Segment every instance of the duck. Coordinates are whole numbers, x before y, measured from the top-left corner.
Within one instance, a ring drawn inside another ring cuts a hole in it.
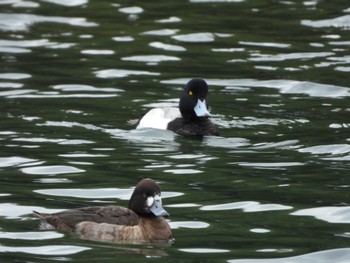
[[[185,136],[202,136],[211,135],[215,136],[219,135],[218,129],[210,120],[211,115],[208,110],[208,86],[205,80],[201,78],[193,78],[185,85],[180,99],[178,108],[174,108],[170,107],[166,108],[156,108],[152,109],[143,116],[135,129],[148,128],[154,128],[168,130],[175,132],[177,134]]]
[[[120,206],[111,205],[103,206],[90,206],[66,210],[52,214],[45,215],[33,210],[33,215],[41,221],[39,228],[42,230],[56,230],[76,234],[80,239],[110,242],[131,243],[143,243],[164,242],[171,243],[173,237],[171,229],[164,217],[169,215],[166,210],[162,207],[161,192],[159,185],[153,179],[147,178],[141,180],[136,186],[130,198],[128,208]]]

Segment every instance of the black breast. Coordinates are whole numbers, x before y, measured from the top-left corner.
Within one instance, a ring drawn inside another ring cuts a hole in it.
[[[219,134],[217,127],[207,118],[198,118],[194,120],[188,121],[187,121],[183,118],[176,118],[176,119],[168,123],[168,125],[167,129],[172,131],[180,135],[187,136],[206,136],[210,135],[214,136],[218,136]]]

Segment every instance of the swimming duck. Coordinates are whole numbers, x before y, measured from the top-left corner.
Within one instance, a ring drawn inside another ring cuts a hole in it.
[[[218,130],[214,124],[209,120],[210,114],[208,110],[208,86],[204,79],[197,78],[193,78],[185,85],[179,104],[179,108],[156,108],[149,111],[140,121],[136,129],[145,128],[154,128],[170,130],[180,135],[189,136],[219,135]]]
[[[110,205],[108,206],[91,206],[67,210],[49,215],[44,215],[34,211],[33,214],[41,220],[41,229],[48,230],[53,229],[60,230],[76,234],[83,239],[113,242],[126,242],[130,243],[149,242],[167,242],[172,240],[172,232],[167,222],[162,216],[169,216],[162,206],[160,186],[153,179],[142,179],[136,186],[130,199],[128,208]]]

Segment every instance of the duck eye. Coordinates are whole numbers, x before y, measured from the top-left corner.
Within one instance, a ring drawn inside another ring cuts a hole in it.
[[[146,198],[147,197],[146,193],[143,193],[143,197]]]
[[[194,92],[190,91],[187,93],[191,96],[194,94],[192,93]]]

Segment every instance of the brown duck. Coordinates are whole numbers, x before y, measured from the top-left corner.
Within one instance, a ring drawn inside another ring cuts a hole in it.
[[[34,215],[41,220],[41,229],[54,229],[69,232],[76,234],[83,239],[113,242],[128,242],[132,243],[145,242],[162,242],[172,240],[172,233],[170,228],[163,216],[169,216],[162,206],[160,186],[154,181],[150,179],[142,179],[136,186],[130,199],[128,208],[117,206],[92,206],[67,210],[49,215],[44,215],[34,211]]]

